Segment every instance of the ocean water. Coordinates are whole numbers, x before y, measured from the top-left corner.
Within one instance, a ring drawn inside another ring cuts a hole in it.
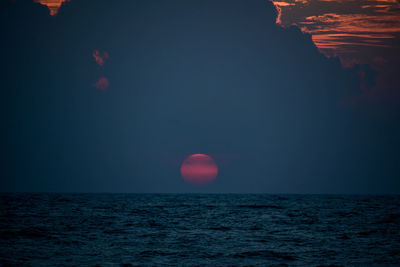
[[[210,265],[252,265],[269,266],[368,265],[398,265],[400,261],[400,196],[350,196],[328,195],[237,195],[233,194],[219,195],[151,194],[2,194],[1,199],[0,242],[0,265],[33,266],[58,266],[62,265],[83,266]]]

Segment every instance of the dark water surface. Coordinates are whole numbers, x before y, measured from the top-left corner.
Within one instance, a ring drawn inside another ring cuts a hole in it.
[[[288,265],[316,266],[321,265],[395,265],[400,263],[400,196],[261,195],[206,195],[142,194],[2,194],[1,199],[0,242],[0,265],[19,265],[52,266],[57,265],[92,266],[98,264],[102,266],[119,265]]]

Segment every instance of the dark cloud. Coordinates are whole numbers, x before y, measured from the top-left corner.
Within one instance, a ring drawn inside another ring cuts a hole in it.
[[[342,104],[344,100],[360,93],[359,70],[343,69],[338,59],[328,59],[318,52],[309,35],[303,35],[298,28],[283,29],[275,24],[276,10],[268,1],[201,1],[72,1],[63,6],[56,17],[51,17],[42,5],[18,2],[10,4],[1,22],[2,35],[8,41],[1,44],[2,51],[7,51],[2,70],[1,89],[2,123],[6,131],[2,132],[2,190],[43,191],[114,191],[143,192],[189,192],[197,190],[204,192],[399,192],[399,121],[397,115],[385,116],[370,114]],[[210,186],[198,189],[184,183],[174,163],[194,153],[214,155],[239,155],[222,161],[214,157],[219,167],[218,179]],[[104,66],[104,77],[112,80],[113,90],[101,95],[92,88],[93,81],[99,78],[90,55],[97,46],[112,54],[113,60]],[[370,87],[369,70],[363,68],[366,84]]]

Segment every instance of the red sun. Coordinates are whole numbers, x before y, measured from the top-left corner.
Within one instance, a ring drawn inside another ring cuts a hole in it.
[[[212,182],[216,179],[218,172],[218,166],[211,157],[205,154],[193,154],[185,159],[181,166],[181,174],[183,179],[187,182],[196,185],[204,185],[208,184]]]

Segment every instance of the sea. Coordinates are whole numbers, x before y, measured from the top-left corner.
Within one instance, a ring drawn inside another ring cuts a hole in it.
[[[0,229],[0,266],[230,266],[400,266],[400,196],[350,195],[273,195],[251,194],[39,194],[1,194]]]

